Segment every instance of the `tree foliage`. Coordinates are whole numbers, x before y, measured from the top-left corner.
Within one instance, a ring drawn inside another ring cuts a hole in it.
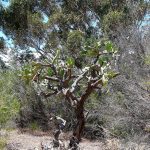
[[[36,49],[38,51],[42,51],[40,45],[44,45],[44,51],[52,52],[51,51],[52,48],[56,48],[60,45],[69,50],[74,48],[66,47],[66,43],[71,37],[70,31],[77,31],[77,32],[71,35],[76,39],[77,33],[79,29],[82,32],[86,38],[93,36],[97,37],[104,33],[108,35],[112,31],[116,31],[116,27],[121,25],[125,27],[132,24],[138,22],[136,21],[141,20],[146,12],[147,4],[144,0],[124,1],[126,0],[110,0],[103,1],[97,0],[79,0],[73,1],[69,0],[51,1],[43,0],[39,1],[35,0],[32,1],[28,0],[12,0],[11,5],[7,8],[1,8],[1,23],[0,25],[5,34],[11,35],[16,44],[22,48],[27,48],[31,47]],[[45,17],[46,17],[48,21],[46,24],[44,21]],[[99,31],[100,28],[103,31]],[[71,45],[74,46],[75,44]]]

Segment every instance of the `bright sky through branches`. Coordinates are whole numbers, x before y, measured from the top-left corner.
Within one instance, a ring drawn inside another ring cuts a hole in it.
[[[7,45],[7,47],[11,47],[9,48],[13,47],[13,43],[12,39],[8,38],[2,31],[0,28],[0,37],[3,37]],[[142,28],[144,26],[150,26],[150,14],[149,13],[145,15],[144,19],[141,23],[140,28]],[[0,0],[0,5],[1,3],[4,7],[8,7],[10,4],[10,0]],[[48,22],[48,17],[43,13],[42,12],[43,18],[43,22],[46,23]],[[97,26],[96,25],[97,22],[94,22],[93,20],[93,26]],[[149,2],[149,0],[145,0],[148,2]]]

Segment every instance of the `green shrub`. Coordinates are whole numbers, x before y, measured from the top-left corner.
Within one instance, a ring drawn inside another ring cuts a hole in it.
[[[0,75],[1,76],[0,81],[0,127],[3,127],[6,123],[8,121],[11,119],[16,115],[20,108],[20,104],[18,99],[16,97],[14,89],[14,83],[16,76],[17,75],[13,72],[11,71],[7,71],[5,72],[1,72]]]
[[[92,93],[90,97],[88,102],[86,103],[85,104],[85,108],[89,110],[96,109],[98,107],[99,101],[97,98],[98,98],[98,93],[94,92],[96,93]],[[91,101],[90,102],[90,100],[91,100]]]

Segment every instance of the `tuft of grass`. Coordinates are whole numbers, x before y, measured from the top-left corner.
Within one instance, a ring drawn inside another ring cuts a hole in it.
[[[39,130],[40,128],[37,122],[35,121],[33,122],[31,122],[28,127],[30,128],[28,129],[31,129],[33,131]]]
[[[146,91],[150,91],[150,81],[145,81],[147,82],[143,82],[144,87],[148,90]]]
[[[118,105],[123,105],[124,104],[124,100],[125,98],[124,94],[119,91],[115,94],[115,99]]]
[[[144,61],[146,65],[150,65],[150,55],[147,55],[144,60]]]
[[[4,137],[0,137],[0,150],[4,150],[6,146],[7,142],[6,138]]]
[[[128,131],[126,131],[125,127],[118,126],[114,126],[110,131],[112,134],[118,137],[122,138],[126,138],[128,135],[129,134]]]

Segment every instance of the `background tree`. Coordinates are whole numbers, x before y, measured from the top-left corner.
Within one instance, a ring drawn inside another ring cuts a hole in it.
[[[3,32],[10,36],[13,40],[16,48],[22,49],[26,49],[33,48],[42,55],[44,54],[48,55],[48,53],[55,55],[58,47],[62,47],[61,53],[64,54],[64,48],[66,53],[71,52],[73,48],[67,47],[67,40],[69,40],[70,32],[72,30],[79,30],[83,32],[85,37],[88,38],[93,37],[98,38],[103,35],[106,35],[113,39],[117,33],[117,27],[121,26],[126,27],[129,25],[137,23],[138,21],[142,19],[146,12],[146,8],[148,7],[147,2],[139,0],[131,1],[126,2],[125,0],[120,1],[114,0],[108,1],[110,0],[102,1],[97,0],[93,1],[89,0],[80,1],[82,0],[72,1],[68,0],[52,1],[43,0],[39,1],[35,0],[31,1],[22,0],[20,1],[16,0],[12,0],[10,6],[7,8],[1,8],[1,22],[0,24],[2,28]],[[80,45],[78,45],[78,51],[81,49]],[[73,38],[76,38],[75,33]]]

